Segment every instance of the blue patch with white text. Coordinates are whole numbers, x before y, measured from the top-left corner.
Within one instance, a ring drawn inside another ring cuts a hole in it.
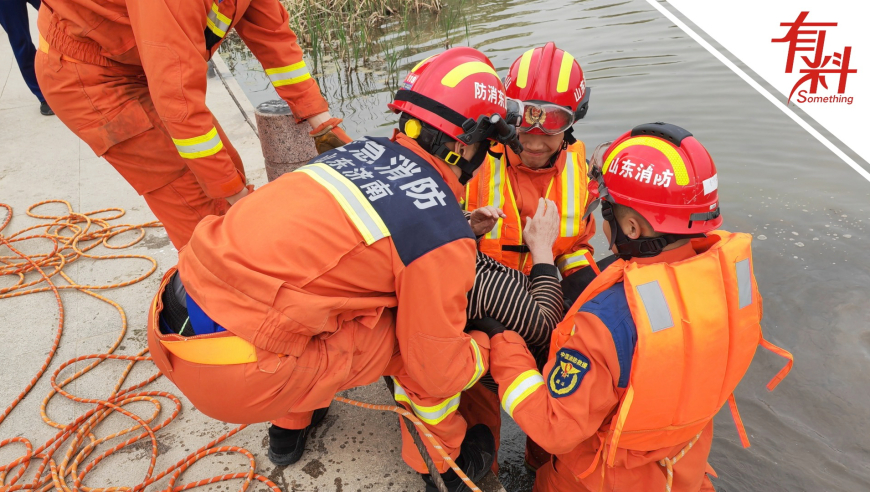
[[[558,350],[556,356],[556,360],[551,370],[547,380],[548,389],[551,395],[555,398],[559,398],[568,396],[574,393],[578,388],[590,367],[589,359],[578,351],[563,348]]]

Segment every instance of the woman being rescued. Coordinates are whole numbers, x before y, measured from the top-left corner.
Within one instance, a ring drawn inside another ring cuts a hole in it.
[[[534,264],[528,276],[519,270],[507,267],[478,250],[474,285],[468,293],[467,317],[469,330],[492,324],[502,325],[521,335],[541,367],[546,362],[552,333],[563,315],[563,296],[552,252],[553,246],[559,236],[560,214],[555,202],[540,197],[535,216],[527,219],[522,233]],[[500,415],[497,384],[488,373],[473,387],[463,393],[460,402],[460,411],[471,426],[484,423],[492,430],[498,450]],[[504,215],[502,210],[492,205],[465,212],[475,236],[479,239],[493,228]],[[536,447],[526,450],[526,465],[534,468],[548,459],[550,455]]]

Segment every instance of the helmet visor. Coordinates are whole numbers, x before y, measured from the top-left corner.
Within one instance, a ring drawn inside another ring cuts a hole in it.
[[[555,104],[530,101],[523,101],[507,98],[507,111],[518,120],[518,129],[522,132],[528,132],[534,129],[538,129],[547,135],[555,135],[566,131],[572,126],[575,120],[573,112],[568,108]]]

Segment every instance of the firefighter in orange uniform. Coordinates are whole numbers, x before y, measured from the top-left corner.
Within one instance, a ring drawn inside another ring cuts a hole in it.
[[[146,201],[155,216],[162,222],[172,243],[180,249],[189,239],[197,222],[206,215],[224,213],[229,205],[248,194],[242,161],[205,103],[207,63],[231,29],[235,30],[263,65],[276,91],[287,102],[298,121],[308,120],[320,153],[351,140],[337,125],[342,121],[329,115],[328,106],[306,66],[294,33],[288,28],[288,14],[278,0],[194,0],[179,2],[132,0],[81,0],[74,2],[44,0],[38,18],[40,45],[36,60],[37,76],[47,101],[63,122],[98,155],[104,157]]]
[[[747,446],[732,394],[748,367],[759,343],[790,360],[768,387],[772,390],[791,368],[791,355],[763,339],[761,331],[762,303],[754,277],[749,235],[715,230],[723,222],[719,212],[717,171],[706,149],[688,131],[673,125],[656,123],[638,126],[620,137],[592,165],[601,201],[605,233],[618,260],[602,272],[583,293],[553,334],[549,361],[540,373],[521,338],[515,332],[491,330],[491,372],[498,383],[502,406],[529,436],[555,456],[537,471],[535,491],[712,491],[707,461],[712,441],[714,416],[727,400]]]
[[[508,267],[521,270],[528,275],[533,264],[523,239],[523,231],[528,217],[534,216],[540,197],[554,201],[559,208],[561,218],[560,235],[553,247],[553,254],[562,276],[566,277],[589,265],[593,251],[588,242],[595,232],[594,218],[583,219],[588,203],[585,145],[573,136],[573,124],[586,115],[590,96],[581,67],[574,57],[550,43],[528,51],[513,63],[505,80],[508,114],[519,116],[519,137],[524,149],[520,155],[502,146],[495,147],[477,177],[469,183],[466,191],[467,211],[491,205],[503,210],[498,224],[480,239],[480,250]]]
[[[515,128],[506,126],[504,105],[475,97],[475,87],[483,85],[501,94],[504,89],[489,60],[477,50],[456,47],[422,61],[407,76],[390,108],[400,114],[400,128],[391,139],[368,137],[321,155],[309,164],[270,183],[230,209],[226,215],[204,218],[179,256],[178,274],[167,272],[149,316],[149,345],[158,368],[205,414],[222,421],[244,423],[271,421],[269,457],[278,466],[300,460],[308,430],[323,418],[334,395],[341,390],[372,383],[385,375],[392,376],[395,400],[416,414],[465,473],[476,481],[492,466],[496,443],[486,425],[469,427],[457,411],[462,391],[473,387],[488,368],[489,339],[477,330],[465,334],[467,293],[474,281],[476,249],[473,234],[458,203],[464,185],[484,159],[491,139],[517,146]],[[403,457],[416,471],[427,473],[426,466],[403,426]],[[442,475],[451,490],[464,490],[461,481],[451,469]],[[440,473],[449,466],[430,448]],[[427,474],[427,490],[437,490]]]

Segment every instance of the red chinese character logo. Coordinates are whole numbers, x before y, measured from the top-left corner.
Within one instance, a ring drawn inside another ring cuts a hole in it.
[[[849,68],[852,46],[845,46],[841,52],[834,52],[833,56],[824,54],[824,47],[827,30],[819,28],[837,26],[837,22],[806,22],[809,12],[805,11],[800,13],[794,22],[783,22],[781,26],[789,27],[787,34],[781,38],[771,40],[775,43],[788,43],[788,55],[786,65],[786,73],[793,73],[795,57],[798,52],[810,52],[809,56],[799,56],[806,67],[799,71],[803,75],[794,86],[789,96],[789,103],[796,90],[808,81],[810,82],[809,94],[817,94],[819,84],[828,89],[826,75],[839,74],[839,82],[837,94],[844,94],[848,74],[857,72],[857,69]],[[830,102],[846,102],[844,98],[835,98]],[[805,90],[798,93],[806,101]],[[809,102],[815,102],[813,98],[809,98]],[[851,96],[847,102],[851,104]],[[798,102],[805,102],[799,98]]]

